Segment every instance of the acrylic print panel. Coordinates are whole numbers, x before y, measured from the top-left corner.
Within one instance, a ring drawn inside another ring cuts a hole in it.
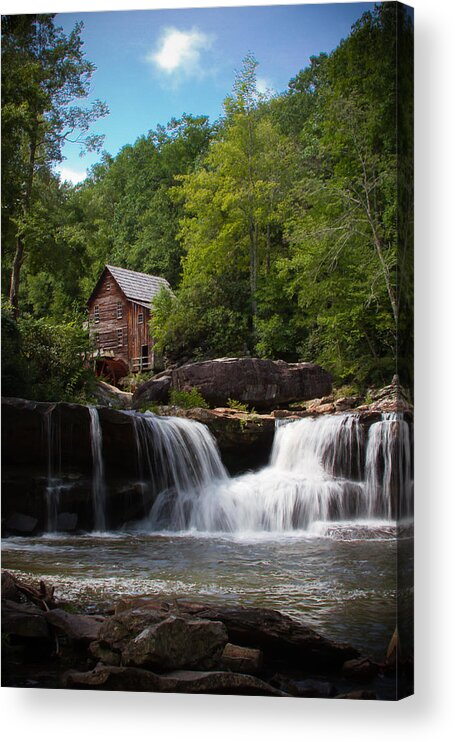
[[[2,673],[5,686],[164,692],[396,700],[413,693],[413,374],[412,370],[413,104],[413,10],[399,3],[338,4],[60,13],[55,16],[9,15],[2,16],[3,183],[3,474]]]

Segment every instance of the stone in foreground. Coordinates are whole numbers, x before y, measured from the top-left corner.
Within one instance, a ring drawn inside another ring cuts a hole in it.
[[[335,699],[358,700],[377,700],[377,696],[375,692],[365,689],[356,690],[335,696]]]
[[[227,641],[227,633],[223,624],[217,621],[191,619],[175,616],[171,616],[165,620],[146,628],[126,645],[122,653],[123,663],[127,665],[144,666],[166,669],[196,668],[207,669],[212,668],[218,663]]]
[[[94,670],[86,673],[73,671],[69,671],[64,677],[63,682],[65,687],[73,689],[108,690],[143,692],[213,694],[257,695],[264,696],[282,696],[286,695],[258,678],[242,674],[219,671],[206,672],[185,670],[159,675],[144,669],[129,667],[118,667],[98,665]]]
[[[358,651],[350,645],[334,642],[322,636],[304,624],[276,610],[265,608],[224,606],[213,604],[202,604],[180,599],[176,601],[181,611],[200,618],[222,621],[227,629],[230,643],[261,649],[266,663],[277,667],[282,664],[300,668],[339,668],[346,661],[358,657]]]
[[[18,603],[5,599],[2,602],[2,632],[3,634],[24,639],[43,640],[50,639],[51,633],[45,618],[46,613],[34,605],[27,603]]]
[[[81,614],[72,614],[60,609],[54,609],[45,613],[44,615],[48,623],[72,640],[87,643],[94,641],[98,638],[101,625],[104,620]]]
[[[244,647],[227,643],[223,651],[222,658],[222,664],[224,668],[236,672],[240,672],[250,674],[257,674],[261,669],[263,665],[263,654],[261,650],[252,648]]]

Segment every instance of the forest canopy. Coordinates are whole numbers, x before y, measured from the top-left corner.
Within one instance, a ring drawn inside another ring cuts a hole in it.
[[[341,383],[348,382],[363,386],[388,382],[397,370],[406,384],[411,378],[409,351],[412,340],[412,218],[412,115],[411,22],[400,4],[383,3],[364,15],[332,54],[320,54],[294,76],[283,94],[265,97],[256,90],[257,59],[248,53],[224,102],[223,115],[213,124],[207,116],[185,114],[147,133],[113,157],[104,152],[82,185],[62,184],[52,169],[62,156],[62,142],[69,137],[88,149],[101,148],[102,138],[89,134],[93,123],[108,112],[100,100],[86,108],[74,103],[85,97],[94,67],[83,57],[80,25],[66,38],[51,15],[5,17],[2,29],[2,138],[3,242],[2,293],[9,303],[6,320],[10,345],[19,342],[10,323],[25,327],[21,343],[26,342],[26,322],[40,322],[43,339],[47,326],[74,326],[105,263],[162,276],[170,282],[174,293],[163,292],[155,302],[152,324],[158,347],[171,364],[220,356],[250,355],[321,363]]]

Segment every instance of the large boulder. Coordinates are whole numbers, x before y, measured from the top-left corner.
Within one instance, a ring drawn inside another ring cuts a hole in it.
[[[281,361],[244,357],[246,358],[223,358],[187,364],[149,381],[139,387],[133,396],[133,406],[137,408],[146,401],[166,402],[169,389],[183,391],[196,387],[211,406],[222,406],[227,404],[229,398],[234,399],[258,409],[271,409],[279,405],[320,397],[332,393],[332,376],[318,365],[310,363],[288,363]]]
[[[259,650],[263,653],[264,664],[279,671],[280,666],[303,668],[341,668],[344,662],[359,657],[359,652],[350,645],[337,643],[322,636],[304,624],[273,609],[200,603],[184,599],[175,599],[172,603],[156,599],[132,598],[118,602],[115,615],[109,618],[101,627],[99,638],[102,643],[114,650],[123,651],[129,641],[145,628],[157,623],[170,616],[180,616],[186,619],[196,619],[211,622],[221,622],[226,627],[228,643]]]
[[[171,616],[163,621],[146,628],[138,635],[128,643],[122,653],[122,658],[125,665],[142,666],[169,670],[180,669],[210,669],[217,665],[227,641],[227,631],[221,622],[186,618],[175,616]]]
[[[201,604],[183,599],[177,599],[178,608],[188,615],[223,622],[227,629],[229,642],[262,650],[266,664],[277,667],[282,664],[289,666],[324,669],[341,667],[345,661],[358,657],[358,651],[350,645],[332,641],[322,636],[306,625],[276,610],[265,608],[208,604]]]
[[[117,409],[129,409],[131,405],[133,394],[119,389],[116,387],[97,378],[94,388],[92,392],[92,396],[97,405],[101,405]]]
[[[46,615],[44,611],[32,604],[23,604],[8,600],[2,600],[2,632],[6,635],[10,635],[16,638],[27,639],[31,639],[40,641],[50,639],[51,635],[46,619]]]
[[[226,630],[223,624],[217,621],[188,616],[175,605],[176,611],[166,602],[147,601],[117,606],[116,613],[107,619],[100,628],[97,642],[91,649],[93,655],[100,658],[108,650],[115,659],[110,662],[117,665],[121,658],[122,664],[143,667],[158,668],[167,670],[185,668],[209,669],[219,664],[222,653],[228,639]]]
[[[134,394],[132,400],[132,406],[137,409],[149,403],[167,404],[171,387],[171,375],[162,373],[155,376],[151,379],[139,385]]]
[[[88,644],[96,640],[98,636],[103,619],[99,617],[94,617],[82,614],[75,614],[69,613],[61,609],[54,609],[45,613],[45,617],[48,623],[60,632],[72,640]]]
[[[170,615],[168,606],[159,604],[151,600],[150,601],[134,603],[123,605],[122,601],[117,605],[115,614],[109,617],[101,626],[98,638],[102,646],[116,652],[120,653],[124,650],[128,643],[146,629],[165,620]]]

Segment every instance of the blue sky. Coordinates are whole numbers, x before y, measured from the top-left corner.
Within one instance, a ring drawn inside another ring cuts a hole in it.
[[[68,33],[80,19],[85,24],[82,34],[86,56],[98,68],[93,76],[91,97],[106,101],[110,110],[109,116],[98,121],[93,130],[105,134],[104,149],[114,156],[126,144],[131,144],[141,135],[183,113],[208,115],[213,121],[222,111],[223,100],[232,88],[234,77],[248,51],[252,51],[258,61],[258,87],[263,90],[284,91],[291,77],[308,64],[309,56],[333,50],[349,33],[351,26],[365,11],[373,8],[375,3],[343,3],[337,4],[239,7],[68,13],[57,14],[56,22]],[[73,182],[83,179],[87,168],[100,159],[93,153],[80,158],[77,145],[66,145],[64,152],[66,159],[58,168],[62,176]]]

